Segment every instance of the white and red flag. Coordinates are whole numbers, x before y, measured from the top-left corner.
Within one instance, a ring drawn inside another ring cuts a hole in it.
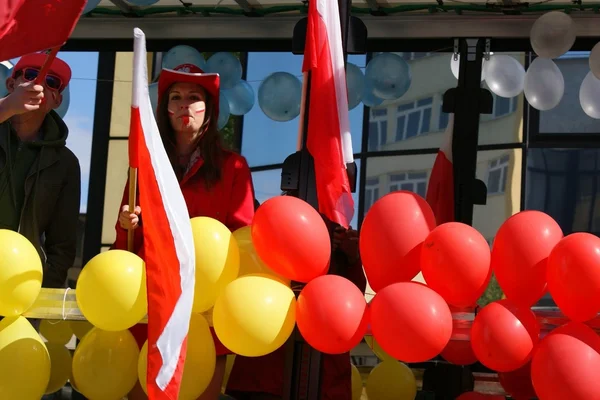
[[[187,346],[187,338],[194,296],[195,274],[195,255],[191,224],[186,204],[177,179],[162,142],[154,115],[149,95],[145,34],[136,27],[134,34],[133,94],[132,101],[129,146],[130,168],[137,168],[139,195],[139,203],[143,211],[144,225],[143,233],[148,295],[148,354],[147,387],[150,400],[178,399]]]
[[[347,228],[354,214],[354,204],[345,164],[353,162],[353,155],[349,121],[346,79],[338,2],[334,0],[311,0],[309,4],[307,32],[303,68],[303,72],[310,72],[310,94],[307,147],[314,159],[317,194],[320,212],[330,220]]]
[[[445,223],[455,221],[454,206],[454,187],[453,164],[452,143],[454,119],[454,114],[450,114],[448,125],[445,131],[442,145],[439,150],[435,160],[429,181],[426,196],[426,200],[433,210],[438,225]]]

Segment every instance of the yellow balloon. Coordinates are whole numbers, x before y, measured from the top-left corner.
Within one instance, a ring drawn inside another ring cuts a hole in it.
[[[352,400],[360,400],[362,396],[363,388],[363,384],[362,377],[359,371],[356,366],[352,364],[351,366],[352,370],[351,380],[352,388]]]
[[[93,325],[87,321],[69,321],[69,324],[72,331],[79,340],[82,340],[85,335],[93,328]]]
[[[369,400],[414,400],[417,393],[417,384],[412,370],[404,364],[394,360],[387,360],[374,367],[367,379],[366,389]]]
[[[35,248],[28,239],[16,232],[10,230],[0,229],[0,316],[14,316],[21,315],[31,307],[38,296],[41,288],[43,275],[41,259]]]
[[[73,336],[73,332],[68,321],[58,320],[45,320],[45,319],[40,322],[39,331],[42,336],[50,343],[58,344],[64,346],[71,340]]]
[[[247,275],[258,274],[266,274],[280,281],[290,287],[290,280],[276,273],[267,267],[257,254],[252,241],[250,225],[236,230],[233,234],[238,244],[240,252],[240,260],[239,277]]]
[[[147,299],[145,263],[140,257],[130,252],[119,250],[111,250],[99,254],[90,260],[82,270],[77,282],[76,297],[79,308],[88,321],[98,328],[108,331],[120,331],[128,329],[139,322],[147,313]]]
[[[217,297],[224,289],[226,285],[238,277],[240,257],[239,249],[235,239],[227,227],[217,220],[206,217],[198,217],[191,220],[194,238],[196,266],[195,277],[195,287],[193,313],[201,313],[210,309],[215,303]]]
[[[212,379],[215,370],[216,362],[216,352],[212,335],[206,319],[201,314],[192,314],[190,322],[190,328],[188,336],[188,345],[181,386],[179,396],[179,400],[195,400],[205,391]],[[147,368],[148,342],[146,341],[141,350],[138,365],[138,375],[142,388],[147,394]]]
[[[225,369],[222,386],[222,393],[225,393],[228,381],[235,362],[235,354],[231,354],[226,356],[226,364]]]
[[[218,337],[225,346],[234,353],[249,357],[256,357],[268,354],[278,349],[289,337],[293,331],[295,324],[295,317],[296,299],[292,290],[279,281],[262,276],[244,276],[230,283],[216,301],[213,314],[214,328]]]
[[[63,387],[68,381],[72,371],[72,359],[70,351],[63,345],[54,343],[47,343],[47,348],[49,353],[51,364],[51,370],[49,382],[45,392],[47,394],[55,393]]]
[[[72,364],[74,380],[77,384],[77,390],[88,398],[96,400],[115,400],[126,396],[137,383],[137,364],[139,356],[139,349],[135,339],[129,330],[114,332],[94,328],[82,340],[75,351]]]
[[[374,339],[373,336],[369,335],[364,337],[365,341],[374,354],[382,361],[386,361],[388,360],[392,361],[396,361],[395,359],[386,353]]]
[[[23,316],[4,318],[0,323],[0,399],[40,399],[45,393],[50,377],[50,358],[46,347],[38,333]]]

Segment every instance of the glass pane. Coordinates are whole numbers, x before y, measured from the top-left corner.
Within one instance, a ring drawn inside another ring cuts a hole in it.
[[[565,88],[563,97],[558,106],[551,110],[540,112],[539,133],[549,134],[556,133],[560,134],[569,133],[600,133],[600,120],[593,119],[585,114],[580,104],[579,97],[580,85],[589,71],[589,53],[585,52],[570,52],[558,59],[554,60],[564,76]]]
[[[479,144],[493,144],[522,142],[523,108],[524,95],[522,94],[512,99],[502,98],[494,95],[494,105],[493,114],[489,115],[482,115],[480,119],[479,130]],[[525,53],[496,53],[511,56],[524,65],[525,61]],[[484,81],[481,86],[489,89]],[[510,108],[511,101],[515,105],[513,109]]]
[[[245,115],[243,120],[242,153],[247,159],[251,166],[256,166],[282,163],[287,156],[295,152],[297,148],[298,126],[299,117],[287,122],[281,122],[273,121],[264,114],[259,105],[257,96],[256,104],[249,113]],[[303,56],[282,52],[248,52],[247,82],[253,87],[256,97],[261,83],[273,72],[286,72],[296,75],[301,81],[302,77],[301,71]],[[350,126],[352,137],[353,150],[356,154],[361,151],[361,143],[364,107],[359,105],[349,112]],[[348,57],[348,61],[360,67],[364,70],[366,55],[353,55]]]
[[[375,109],[387,109],[388,131],[388,142],[377,150],[384,151],[406,149],[435,148],[440,146],[442,142],[442,133],[447,123],[447,116],[441,116],[442,95],[449,89],[456,87],[457,81],[450,69],[451,53],[397,53],[405,58],[411,67],[412,79],[410,88],[407,93],[397,100],[387,100]],[[405,115],[407,123],[406,133],[396,127],[396,123]],[[421,110],[411,116],[411,112],[417,109]],[[397,134],[402,131],[403,135]]]
[[[520,211],[521,189],[522,149],[509,149],[507,150],[479,151],[477,162],[477,178],[486,182],[491,162],[508,156],[508,164],[505,168],[506,184],[506,189],[500,193],[492,193],[488,183],[488,195],[486,205],[474,205],[473,226],[481,233],[488,243],[492,243],[498,229],[510,216]],[[480,306],[502,297],[502,292],[493,278],[486,292],[479,301]]]
[[[127,140],[111,140],[109,143],[109,150],[107,164],[106,184],[105,188],[104,211],[102,233],[102,244],[107,245],[112,245],[116,237],[115,228],[119,210],[128,176],[128,144]]]
[[[405,128],[406,116],[403,115],[397,119],[396,136],[396,141],[399,141],[404,139]]]
[[[600,234],[600,225],[597,219],[600,214],[600,204],[597,200],[600,188],[600,149],[536,149],[529,149],[527,161],[527,188],[525,200],[526,209],[536,209],[547,213],[553,217],[561,227],[565,235],[578,231],[591,232],[595,234]],[[580,162],[585,158],[587,162]]]

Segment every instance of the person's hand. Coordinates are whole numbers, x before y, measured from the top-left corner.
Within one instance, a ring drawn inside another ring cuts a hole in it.
[[[32,81],[15,85],[13,92],[4,99],[13,115],[23,114],[24,113],[37,110],[42,106],[44,99],[44,87]]]
[[[135,229],[139,227],[139,221],[140,221],[139,217],[141,214],[141,208],[138,206],[136,206],[132,214],[129,210],[129,205],[124,205],[121,210],[121,212],[119,215],[119,223],[122,228],[127,230],[131,229]]]
[[[359,259],[359,236],[358,232],[351,227],[347,230],[340,226],[335,228],[333,235],[333,249],[335,250],[339,249],[346,255],[350,262],[354,262]]]

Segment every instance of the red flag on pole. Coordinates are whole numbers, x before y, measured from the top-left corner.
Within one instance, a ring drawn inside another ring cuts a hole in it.
[[[194,295],[195,275],[195,253],[190,218],[184,198],[163,144],[154,116],[149,95],[145,35],[137,27],[134,31],[134,50],[133,91],[130,130],[130,157],[136,158],[129,162],[137,167],[140,206],[143,210],[144,218],[143,234],[148,292],[148,354],[147,385],[149,400],[174,400],[178,398],[187,346],[187,339]]]
[[[0,0],[0,61],[4,61],[27,54],[63,45],[69,38],[86,4],[86,0]]]
[[[353,154],[349,123],[346,78],[344,62],[338,1],[332,0],[316,0],[309,2],[308,23],[303,68],[303,72],[310,71],[310,94],[307,147],[314,159],[317,193],[320,212],[330,220],[347,228],[354,214],[354,205],[345,164],[353,162]]]
[[[450,114],[449,121],[444,136],[443,143],[438,152],[434,164],[429,181],[426,195],[426,199],[433,211],[438,225],[445,223],[455,221],[454,206],[454,190],[453,167],[452,142],[454,118],[454,114]]]

